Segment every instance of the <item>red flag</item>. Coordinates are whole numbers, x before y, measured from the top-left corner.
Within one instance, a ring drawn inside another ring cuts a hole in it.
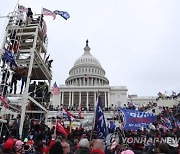
[[[57,121],[56,124],[56,130],[66,136],[68,135],[68,134],[65,129],[61,124],[61,123]]]
[[[4,106],[4,107],[9,108],[9,106],[7,100],[8,99],[6,99],[2,96],[0,96],[0,100],[3,102]]]

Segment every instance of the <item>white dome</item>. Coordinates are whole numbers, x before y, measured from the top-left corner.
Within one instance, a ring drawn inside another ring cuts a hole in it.
[[[94,57],[90,54],[90,50],[89,46],[86,46],[84,49],[84,54],[79,58],[75,61],[74,66],[75,67],[79,66],[80,65],[93,65],[99,67],[101,67],[101,65],[99,61]]]
[[[88,39],[86,42],[86,46],[84,49],[84,54],[79,58],[75,61],[74,65],[69,72],[69,76],[66,81],[65,80],[66,85],[86,85],[90,86],[99,85],[108,85],[109,83],[108,79],[105,76],[105,72],[103,68],[101,66],[100,62],[94,57],[90,54],[90,48],[88,45]],[[86,78],[86,81],[84,81],[84,78]]]

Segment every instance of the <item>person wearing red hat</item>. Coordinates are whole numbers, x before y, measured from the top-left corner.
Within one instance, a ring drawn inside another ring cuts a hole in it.
[[[3,154],[15,154],[14,149],[14,140],[11,138],[9,138],[3,145],[3,149],[2,150]]]

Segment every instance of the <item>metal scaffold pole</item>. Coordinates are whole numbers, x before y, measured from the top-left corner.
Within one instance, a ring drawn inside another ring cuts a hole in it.
[[[28,100],[28,91],[30,82],[30,78],[32,71],[33,64],[34,60],[34,55],[35,49],[37,38],[38,32],[38,28],[36,28],[36,33],[34,34],[36,34],[34,38],[33,47],[31,50],[31,54],[30,55],[31,57],[29,67],[27,81],[25,89],[23,95],[22,103],[21,112],[21,120],[20,124],[19,131],[20,138],[22,138],[23,127],[24,123],[26,108]]]

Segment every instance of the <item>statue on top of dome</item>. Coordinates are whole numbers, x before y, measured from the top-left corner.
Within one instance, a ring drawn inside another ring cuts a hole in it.
[[[86,41],[86,46],[88,46],[88,38]]]

